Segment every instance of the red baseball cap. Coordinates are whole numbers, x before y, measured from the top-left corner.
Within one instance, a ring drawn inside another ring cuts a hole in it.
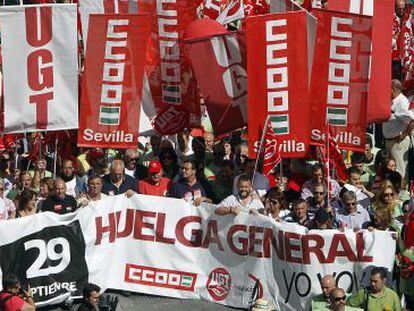
[[[149,172],[150,174],[154,173],[158,174],[161,171],[162,167],[159,161],[150,161],[149,166]]]

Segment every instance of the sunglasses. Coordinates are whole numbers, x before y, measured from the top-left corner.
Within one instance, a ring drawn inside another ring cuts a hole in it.
[[[337,302],[342,301],[346,301],[346,296],[341,296],[343,297],[333,297],[334,301]]]
[[[275,205],[279,203],[279,201],[277,200],[269,200],[269,204],[270,203]]]
[[[323,195],[326,193],[324,192],[314,192],[315,195]]]
[[[383,196],[388,197],[388,196],[392,196],[395,194],[393,193],[384,193]]]

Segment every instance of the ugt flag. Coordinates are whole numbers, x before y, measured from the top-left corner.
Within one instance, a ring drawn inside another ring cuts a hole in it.
[[[52,5],[46,4],[41,6],[3,6],[0,10],[0,26],[2,34],[2,43],[4,88],[5,132],[27,132],[41,130],[55,130],[72,129],[78,127],[78,85],[77,50],[77,13],[75,4],[66,4]]]

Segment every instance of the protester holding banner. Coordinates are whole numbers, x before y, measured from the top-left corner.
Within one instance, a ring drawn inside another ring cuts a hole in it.
[[[91,248],[98,257],[113,246],[116,261],[140,250],[142,263],[130,259],[100,283],[116,284],[121,290],[153,293],[181,297],[205,298],[228,305],[246,308],[246,295],[254,285],[259,296],[267,295],[282,310],[305,310],[320,289],[318,282],[322,275],[322,310],[345,310],[345,291],[336,287],[349,278],[346,289],[354,293],[360,307],[366,299],[358,292],[374,264],[393,268],[396,240],[412,243],[412,213],[406,216],[400,205],[407,197],[410,138],[414,117],[408,98],[412,93],[412,6],[401,0],[332,0],[328,2],[306,1],[307,12],[294,1],[154,0],[123,1],[113,0],[79,0],[78,6],[74,4],[1,7],[3,108],[0,173],[7,196],[18,204],[17,221],[1,221],[0,232],[7,232],[0,244],[0,268],[9,271],[11,262],[32,282],[37,282],[33,292],[43,301],[55,299],[52,292],[74,287],[81,289],[87,276],[96,277],[95,271],[88,270]],[[381,285],[385,277],[377,270],[367,303],[373,311],[384,299],[393,301],[389,307],[397,310],[395,295]],[[394,65],[402,68],[403,76],[391,82],[391,7],[395,4],[393,55]],[[401,292],[407,296],[407,306],[412,305],[408,259],[402,258],[401,270],[407,274]],[[14,218],[12,205],[0,200],[0,219]],[[67,214],[63,225],[53,215],[37,214],[38,210]],[[155,275],[150,285],[142,283],[143,276]],[[128,205],[115,196],[127,192]],[[98,271],[112,269],[102,259]],[[387,149],[376,150],[384,137]],[[210,19],[199,19],[201,9]],[[165,274],[169,284],[159,284]],[[208,109],[203,120],[199,111]],[[77,9],[82,17],[77,23]],[[131,195],[138,191],[146,196]],[[199,258],[197,264],[188,258]]]
[[[264,207],[261,201],[257,198],[253,192],[252,184],[250,176],[243,174],[239,176],[237,183],[238,191],[237,195],[232,195],[226,198],[219,204],[215,210],[215,213],[219,215],[237,215],[242,212],[249,213],[255,213],[255,214],[264,212]]]
[[[169,196],[183,199],[188,202],[194,202],[195,205],[199,205],[203,202],[213,202],[208,196],[210,191],[204,188],[209,185],[205,183],[203,185],[197,176],[197,172],[196,163],[189,159],[185,159],[181,166],[182,178],[178,181],[172,185],[171,190],[170,188]]]
[[[139,181],[138,186],[139,192],[142,194],[160,196],[167,196],[168,193],[171,187],[171,180],[163,176],[163,171],[162,166],[160,162],[155,160],[149,162],[148,173],[149,177]]]
[[[102,179],[103,183],[102,192],[107,195],[115,195],[124,193],[130,190],[137,192],[137,184],[134,178],[126,174],[125,173],[125,163],[119,159],[115,159],[111,164],[109,174],[104,176]]]

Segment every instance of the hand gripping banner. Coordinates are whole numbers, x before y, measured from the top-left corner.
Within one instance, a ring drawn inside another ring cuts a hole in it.
[[[76,4],[65,4],[53,5],[45,4],[40,6],[3,6],[0,10],[0,26],[2,34],[3,75],[4,85],[5,132],[27,132],[41,130],[56,130],[73,129],[78,127],[78,85]]]
[[[268,114],[272,126],[277,137],[282,158],[301,157],[306,154],[310,139],[308,89],[308,74],[307,37],[307,23],[305,10],[247,18],[247,39],[248,55],[247,59],[248,73],[248,133],[250,156],[255,157],[265,121]]]
[[[389,49],[392,39],[392,30],[394,7],[395,1],[391,0],[329,0],[327,4],[330,10],[354,13],[363,15],[372,16],[372,56],[370,70],[370,76],[367,113],[367,123],[380,122],[388,120],[390,116],[391,78],[391,66],[383,66],[390,61]]]
[[[219,216],[214,214],[214,206],[206,205],[198,207],[191,205],[183,200],[141,195],[134,195],[129,199],[124,195],[102,199],[69,215],[58,215],[47,212],[0,223],[0,265],[2,274],[15,273],[24,282],[31,286],[37,306],[59,302],[70,294],[79,296],[85,283],[90,282],[97,284],[104,290],[108,288],[185,299],[201,299],[238,308],[248,309],[253,289],[257,284],[259,297],[264,297],[280,310],[302,311],[309,310],[311,298],[321,293],[320,278],[327,274],[333,275],[339,286],[349,292],[355,292],[369,282],[370,270],[373,266],[386,267],[392,273],[395,243],[391,232],[376,230],[372,232],[366,231],[310,230],[296,224],[275,222],[272,218],[242,212],[236,216]]]
[[[145,60],[145,52],[150,28],[149,17],[145,15],[135,15],[107,14],[105,15],[91,15],[89,21],[88,48],[86,52],[80,115],[80,123],[78,141],[79,146],[110,148],[135,148],[138,140],[139,119]]]
[[[326,140],[327,124],[329,123],[341,149],[363,151],[365,147],[365,138],[369,68],[371,52],[371,41],[372,21],[370,17],[346,13],[323,10],[313,10],[318,20],[315,51],[312,72],[310,96],[311,106],[311,135],[312,143],[316,145],[324,145]]]

